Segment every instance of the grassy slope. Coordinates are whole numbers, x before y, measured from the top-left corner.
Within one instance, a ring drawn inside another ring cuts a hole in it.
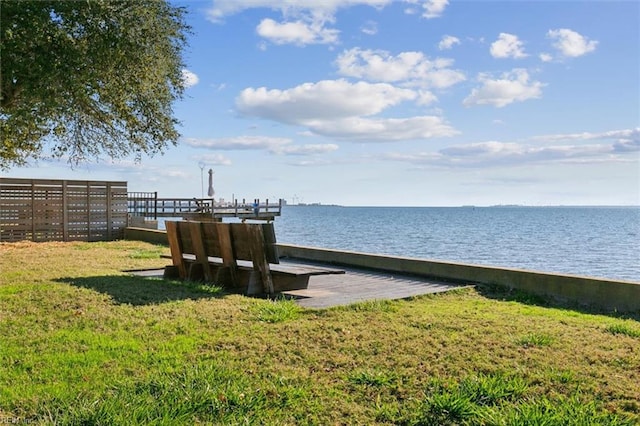
[[[124,269],[160,267],[168,263],[158,255],[168,249],[138,242],[123,241],[106,243],[28,243],[0,244],[0,418],[17,418],[64,424],[191,424],[195,423],[308,424],[525,424],[634,424],[640,420],[640,324],[637,317],[624,319],[538,305],[494,290],[469,289],[404,301],[366,303],[325,310],[302,310],[291,302],[250,299],[193,283],[168,282],[127,276]]]

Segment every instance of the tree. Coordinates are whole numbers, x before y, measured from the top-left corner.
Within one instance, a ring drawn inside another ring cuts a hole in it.
[[[112,158],[123,158],[133,155],[139,160],[143,154],[153,155],[176,143],[179,135],[176,129],[178,122],[173,115],[172,104],[184,94],[182,55],[190,29],[184,21],[185,10],[168,4],[167,0],[129,0],[35,1],[3,0],[0,10],[0,170],[24,163],[30,158],[59,157],[68,159],[72,164],[106,155]]]

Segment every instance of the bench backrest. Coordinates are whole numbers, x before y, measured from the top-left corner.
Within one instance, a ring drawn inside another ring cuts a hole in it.
[[[276,244],[276,238],[273,223],[266,223],[262,224],[256,223],[247,224],[239,223],[231,223],[230,226],[232,240],[236,259],[241,260],[252,260],[252,250],[251,246],[254,238],[260,239],[259,235],[261,230],[263,245],[267,262],[276,264],[279,263],[279,256]],[[258,236],[255,237],[257,231]]]
[[[269,263],[279,263],[273,224],[205,222],[180,221],[178,222],[166,222],[167,235],[174,267],[176,267],[181,278],[191,278],[193,269],[197,267],[201,269],[205,280],[212,282],[229,281],[233,287],[237,287],[237,260],[251,261],[253,265],[253,270],[247,285],[247,290],[255,280],[260,280],[265,293],[274,294],[274,286],[270,270]],[[210,256],[223,259],[221,266],[214,272],[209,261]],[[195,256],[195,262],[191,261],[188,267],[184,254],[191,254]],[[224,270],[230,275],[228,279],[221,279],[219,274]]]
[[[182,254],[196,254],[194,239],[201,238],[206,256],[224,258],[230,255],[236,260],[252,261],[257,249],[264,251],[264,255],[269,263],[279,263],[279,258],[276,243],[275,231],[272,223],[233,223],[211,222],[178,221],[171,224],[167,223],[167,231],[170,232],[169,227],[175,226]],[[231,247],[232,251],[228,252]]]

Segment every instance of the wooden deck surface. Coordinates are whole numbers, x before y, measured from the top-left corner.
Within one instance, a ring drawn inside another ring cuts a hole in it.
[[[300,306],[311,308],[326,308],[334,306],[347,305],[363,301],[403,299],[415,296],[446,291],[461,287],[461,285],[441,282],[425,278],[381,271],[375,271],[339,266],[330,266],[333,268],[345,270],[345,274],[337,275],[322,275],[310,277],[308,289],[283,292],[283,294],[293,297]],[[308,264],[312,266],[319,266],[319,264]],[[282,264],[289,264],[288,260]]]
[[[325,308],[351,304],[365,301],[403,299],[421,295],[448,291],[454,289],[464,287],[461,285],[442,282],[425,278],[388,272],[313,263],[284,260],[279,265],[292,267],[303,265],[315,267],[329,267],[333,269],[343,269],[346,274],[319,275],[310,277],[308,289],[283,292],[283,294],[293,298],[301,306],[309,308]],[[157,277],[162,277],[163,270],[152,270],[131,272],[138,276]]]

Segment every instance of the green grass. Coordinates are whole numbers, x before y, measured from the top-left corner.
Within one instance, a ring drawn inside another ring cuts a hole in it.
[[[350,305],[344,306],[337,308],[349,311],[364,312],[394,312],[398,310],[397,305],[395,301],[389,300],[375,300],[359,302]]]
[[[133,259],[159,259],[161,254],[166,251],[161,247],[154,247],[150,249],[142,249],[131,252],[129,256]]]
[[[402,423],[418,425],[447,425],[470,424],[493,425],[552,425],[565,426],[634,424],[631,419],[624,419],[598,408],[594,402],[577,392],[570,397],[558,396],[551,400],[545,396],[530,398],[533,393],[529,385],[519,377],[510,377],[499,374],[468,377],[457,383],[444,383],[436,381],[428,396],[416,406],[412,413],[408,414]]]
[[[254,315],[256,320],[269,323],[276,323],[294,320],[299,318],[303,310],[292,300],[280,298],[275,300],[259,301],[250,307]]]
[[[640,423],[640,325],[637,315],[622,318],[572,310],[521,294],[508,294],[498,288],[467,289],[403,301],[374,301],[323,310],[302,309],[289,299],[265,300],[224,293],[222,289],[198,283],[146,279],[127,275],[123,270],[162,267],[170,261],[159,257],[169,249],[138,242],[122,241],[105,243],[28,243],[0,244],[0,418],[40,424],[153,424],[180,425],[203,424],[289,424],[514,425],[628,425]]]
[[[346,377],[348,381],[356,385],[377,387],[390,386],[396,379],[396,378],[393,372],[376,371],[366,370],[359,370],[351,373]]]
[[[615,335],[623,335],[634,338],[640,338],[640,326],[636,323],[635,327],[633,326],[622,323],[615,323],[617,324],[612,324],[606,327],[607,331]]]
[[[527,333],[526,335],[518,339],[517,343],[525,348],[530,347],[536,347],[549,346],[553,343],[554,339],[553,337],[547,334],[541,333]]]

